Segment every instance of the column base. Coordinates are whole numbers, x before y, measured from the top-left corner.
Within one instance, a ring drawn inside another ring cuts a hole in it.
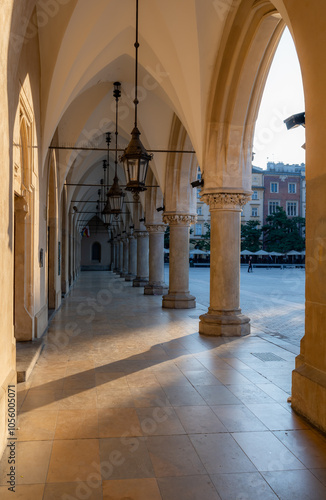
[[[292,392],[291,405],[294,410],[308,420],[313,425],[323,432],[326,433],[326,415],[325,411],[326,403],[326,373],[316,369],[304,363],[292,372]]]
[[[200,321],[199,326],[199,333],[203,335],[212,336],[220,336],[231,337],[244,336],[250,334],[250,318],[242,314],[240,309],[239,311],[226,312],[222,311],[216,312],[209,312],[199,317]]]
[[[147,278],[141,277],[136,277],[133,281],[133,287],[143,287],[147,285],[149,281],[148,280]]]
[[[178,309],[189,309],[196,308],[196,298],[188,293],[177,293],[173,292],[163,296],[162,305],[163,308]]]
[[[150,283],[144,287],[144,294],[147,295],[163,295],[168,293],[168,286],[164,283]]]
[[[128,273],[126,273],[122,272],[121,274],[120,272],[120,278],[125,279],[128,275]]]
[[[134,280],[136,277],[136,275],[130,274],[128,273],[125,278],[125,281],[129,282]]]

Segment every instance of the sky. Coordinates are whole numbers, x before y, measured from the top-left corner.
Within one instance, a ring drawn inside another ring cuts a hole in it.
[[[274,58],[266,84],[256,125],[254,140],[254,165],[265,169],[267,161],[281,162],[293,164],[300,163],[305,163],[305,151],[301,147],[305,142],[305,129],[301,126],[288,131],[282,120],[294,114],[305,111],[303,89],[300,67],[292,38],[287,27],[280,42]]]

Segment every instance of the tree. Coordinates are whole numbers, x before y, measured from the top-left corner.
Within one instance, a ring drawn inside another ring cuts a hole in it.
[[[289,218],[286,214],[285,210],[281,207],[277,207],[275,213],[274,213],[266,217],[266,223],[262,228],[264,235],[264,241],[267,251],[276,251],[281,253],[285,253],[292,250],[301,251],[305,249],[305,240],[301,235],[303,229],[305,225],[305,219],[301,217],[297,217]]]
[[[164,247],[165,249],[169,249],[170,239],[170,226],[167,226],[166,231],[165,229],[164,240]]]
[[[205,251],[209,251],[210,249],[210,224],[206,222],[205,221],[204,226],[206,230],[204,235],[202,235],[201,239],[190,239],[190,243],[194,244],[196,249],[199,249]],[[193,230],[191,229],[190,233],[192,234]]]
[[[261,248],[261,244],[260,239],[262,233],[262,229],[258,227],[261,224],[257,221],[249,221],[245,224],[241,225],[241,250],[248,250],[252,252],[256,252]]]

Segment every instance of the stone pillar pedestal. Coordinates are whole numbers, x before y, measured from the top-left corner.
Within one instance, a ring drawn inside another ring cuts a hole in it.
[[[140,287],[144,286],[148,284],[149,276],[149,260],[148,262],[149,255],[149,237],[148,232],[144,231],[136,231],[135,235],[137,238],[137,277],[134,279],[133,284],[134,287]]]
[[[168,288],[164,281],[164,234],[166,229],[166,225],[158,225],[147,225],[146,227],[149,234],[149,283],[144,287],[144,295],[163,295],[168,292]]]
[[[219,193],[205,195],[201,198],[210,206],[211,220],[211,243],[210,266],[210,306],[208,312],[200,317],[199,333],[212,336],[242,336],[250,333],[250,319],[241,313],[240,304],[240,221],[242,206],[248,201],[248,195],[244,194]]]
[[[169,286],[168,294],[163,296],[163,300],[162,307],[176,309],[188,309],[196,307],[196,300],[194,296],[190,295],[189,288],[189,231],[190,225],[196,221],[196,215],[180,214],[166,214],[163,218],[164,222],[170,224],[170,245]]]
[[[136,278],[137,270],[137,240],[134,235],[129,235],[129,256],[128,273],[125,279],[125,281],[132,281]]]

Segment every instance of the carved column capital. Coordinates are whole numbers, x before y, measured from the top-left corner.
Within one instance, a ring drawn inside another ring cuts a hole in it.
[[[204,194],[201,198],[205,203],[209,205],[211,211],[223,210],[224,211],[237,211],[241,212],[243,207],[250,199],[252,195],[245,193],[215,193],[211,194]]]
[[[151,225],[146,225],[146,228],[149,233],[165,233],[167,226],[163,224],[149,224]]]
[[[135,231],[134,236],[137,238],[141,238],[148,237],[149,235],[147,231]]]
[[[192,214],[164,214],[163,218],[163,222],[170,225],[179,225],[190,226],[190,225],[195,223],[197,219],[197,216]]]

